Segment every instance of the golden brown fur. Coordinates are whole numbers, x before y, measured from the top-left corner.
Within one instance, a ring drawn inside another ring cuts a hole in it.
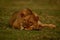
[[[24,20],[26,19],[24,19],[27,15],[31,15],[32,13],[32,11],[31,10],[27,8],[28,9],[24,9],[20,11],[13,13],[12,17],[10,19],[9,24],[14,28],[21,28],[21,26],[24,26],[24,22],[25,24]],[[22,24],[23,25],[21,25],[21,24]]]
[[[52,24],[44,24],[39,21],[39,16],[35,13],[34,13],[28,8],[22,10],[21,11],[15,12],[12,16],[10,20],[10,25],[14,28],[20,29],[23,30],[24,29],[25,30],[29,30],[40,29],[44,27],[47,27],[52,28],[56,26]]]

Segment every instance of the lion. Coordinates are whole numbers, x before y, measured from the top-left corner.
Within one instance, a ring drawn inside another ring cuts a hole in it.
[[[25,8],[25,9],[17,11],[18,12],[13,13],[12,17],[10,19],[9,23],[12,27],[13,28],[19,29],[22,30],[33,30],[37,29],[38,30],[44,27],[48,27],[51,28],[56,26],[52,24],[43,24],[40,20],[39,15],[38,17],[37,13],[32,12],[32,10],[28,8]]]
[[[52,29],[52,28],[56,28],[56,25],[52,24],[44,24],[39,20],[39,16],[36,14],[32,14],[34,15],[30,15],[30,17],[28,16],[27,15],[25,19],[27,20],[27,25],[30,25],[26,27],[25,26],[25,30],[37,30],[41,29],[45,27],[48,27]]]

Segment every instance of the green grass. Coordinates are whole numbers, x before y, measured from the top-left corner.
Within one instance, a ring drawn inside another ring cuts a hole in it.
[[[60,38],[59,33],[60,35],[59,31],[53,30],[48,29],[48,31],[45,27],[45,29],[43,29],[40,31],[36,31],[32,30],[34,31],[29,31],[21,30],[9,29],[1,30],[0,33],[0,40],[34,40],[32,39],[37,40],[51,40],[49,39],[56,40],[54,39],[59,40],[59,36]]]
[[[55,0],[57,1],[54,0],[50,1],[48,0],[44,1],[46,0],[0,0],[0,40],[60,40],[60,0]],[[9,27],[8,25],[9,19],[14,12],[20,10],[24,8],[28,8],[32,9],[32,11],[36,12],[39,16],[40,17],[40,21],[43,23],[52,23],[56,25],[56,28],[54,29],[44,28],[39,31],[31,30],[33,31],[19,30],[18,30],[10,28]]]

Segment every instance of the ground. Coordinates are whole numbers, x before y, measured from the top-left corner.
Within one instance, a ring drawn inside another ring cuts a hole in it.
[[[60,40],[60,0],[0,0],[0,40]],[[46,27],[38,31],[34,30],[32,31],[18,30],[10,28],[9,27],[8,23],[9,19],[14,12],[20,10],[24,8],[27,8],[25,7],[32,9],[32,11],[36,12],[39,16],[40,17],[40,21],[43,23],[52,23],[56,25],[56,28],[54,29],[50,29]]]

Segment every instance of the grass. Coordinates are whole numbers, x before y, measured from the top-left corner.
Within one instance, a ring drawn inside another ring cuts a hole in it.
[[[47,1],[43,0],[0,0],[0,40],[60,40],[60,7],[59,3],[60,5],[60,0],[55,0],[57,1],[53,0],[52,1],[46,0]],[[8,24],[10,16],[16,11],[20,10],[24,8],[26,8],[27,7],[31,9],[32,9],[32,11],[36,12],[39,16],[42,23],[52,23],[56,25],[57,27],[54,29],[44,28],[39,31],[32,30],[32,31],[21,30],[17,30],[15,29],[9,28]]]

